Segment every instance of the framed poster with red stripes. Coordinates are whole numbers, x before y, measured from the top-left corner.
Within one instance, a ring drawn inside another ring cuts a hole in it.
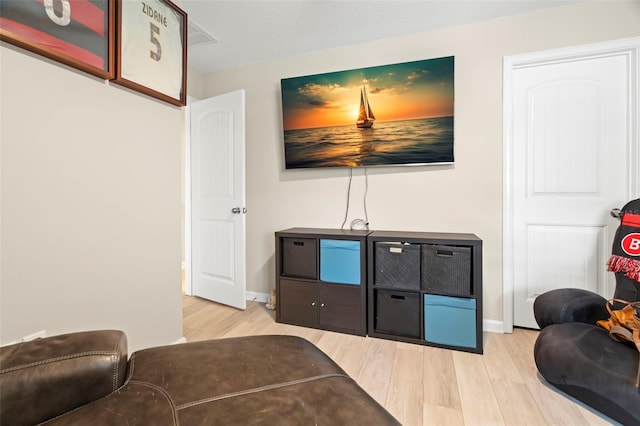
[[[9,43],[105,79],[111,79],[115,76],[114,61],[115,26],[114,22],[115,10],[114,3],[109,0],[0,0],[0,39]]]
[[[114,82],[169,103],[180,106],[186,105],[187,33],[187,14],[168,0],[117,0],[117,37],[116,76]]]

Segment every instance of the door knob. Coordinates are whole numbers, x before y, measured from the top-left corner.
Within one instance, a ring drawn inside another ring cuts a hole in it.
[[[241,210],[240,207],[235,207],[233,208],[232,208],[231,212],[235,214],[240,214]]]

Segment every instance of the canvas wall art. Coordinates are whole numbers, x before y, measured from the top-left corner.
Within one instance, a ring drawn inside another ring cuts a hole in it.
[[[285,165],[287,169],[323,167],[356,167],[454,163],[454,56],[343,71],[281,79]]]

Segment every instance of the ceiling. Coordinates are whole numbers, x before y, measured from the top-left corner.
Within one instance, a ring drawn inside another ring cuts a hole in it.
[[[218,41],[192,45],[188,49],[188,63],[194,70],[205,73],[341,46],[354,44],[452,26],[467,24],[509,15],[524,13],[545,8],[560,6],[584,0],[500,0],[496,1],[476,0],[355,0],[258,0],[175,0],[187,12],[190,24],[194,24],[204,32],[199,33],[190,25],[190,37],[194,42],[208,34]]]

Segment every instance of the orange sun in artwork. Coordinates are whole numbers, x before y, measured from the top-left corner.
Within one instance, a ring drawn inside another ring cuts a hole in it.
[[[359,105],[357,104],[353,104],[349,106],[349,111],[351,121],[356,121],[359,114]]]

